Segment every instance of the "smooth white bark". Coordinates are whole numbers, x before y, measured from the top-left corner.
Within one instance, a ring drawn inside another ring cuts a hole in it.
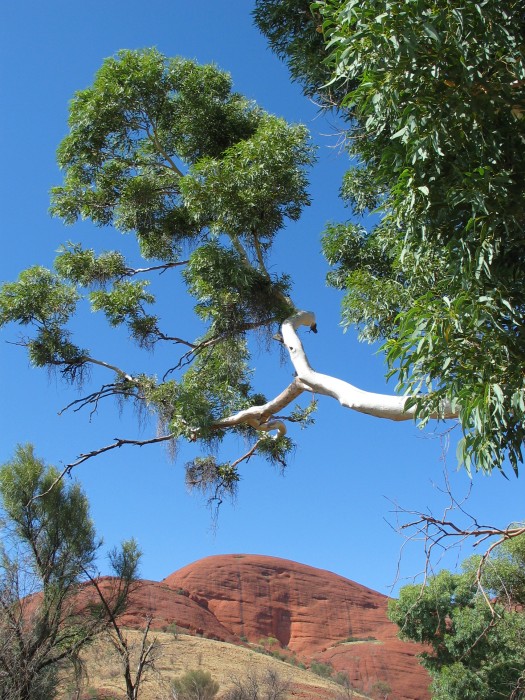
[[[368,392],[340,379],[324,374],[315,371],[310,365],[297,331],[299,327],[306,326],[316,331],[316,322],[314,312],[300,311],[287,319],[282,325],[281,330],[283,341],[289,353],[299,381],[309,391],[334,398],[343,406],[359,412],[382,418],[386,418],[396,421],[403,421],[414,418],[415,408],[405,409],[405,405],[408,397]],[[443,411],[430,417],[445,419],[456,418],[458,414],[447,405],[443,405]]]

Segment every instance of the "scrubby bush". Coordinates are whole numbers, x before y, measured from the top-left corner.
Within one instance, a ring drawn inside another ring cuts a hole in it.
[[[228,691],[223,700],[286,700],[288,697],[289,683],[280,678],[279,674],[272,669],[268,669],[261,677],[255,671],[249,670],[243,678],[232,677],[231,681],[233,687]]]
[[[324,678],[330,678],[333,672],[333,668],[331,664],[318,661],[319,660],[313,660],[310,665],[310,670],[317,675]]]
[[[211,673],[200,669],[196,669],[188,671],[180,677],[173,681],[171,696],[172,700],[211,700],[216,697],[219,690],[219,685],[212,677]]]

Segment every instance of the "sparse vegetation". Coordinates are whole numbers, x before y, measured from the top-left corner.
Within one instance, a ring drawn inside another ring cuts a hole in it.
[[[173,635],[175,639],[177,639],[179,634],[179,630],[178,626],[176,622],[172,622],[165,627],[165,631]]]
[[[388,700],[391,689],[390,685],[386,681],[379,680],[372,685],[371,690],[371,694],[374,699],[379,700]]]
[[[243,678],[234,677],[231,679],[233,687],[227,693],[224,700],[284,700],[288,697],[289,683],[281,678],[275,670],[269,669],[261,676],[252,670],[248,671]]]
[[[358,637],[350,636],[341,641],[336,643],[336,645],[342,644],[353,643],[358,643],[371,642],[378,641],[376,637],[370,635],[365,637]]]
[[[135,545],[133,541],[123,543],[122,550],[114,550],[112,566],[116,575],[115,588],[105,600],[103,606],[93,604],[95,567],[95,559],[99,544],[89,513],[89,506],[85,495],[77,484],[68,485],[59,479],[59,471],[37,458],[31,445],[18,446],[13,460],[0,467],[0,493],[2,536],[0,546],[0,700],[47,700],[55,696],[59,672],[76,677],[80,668],[79,653],[109,624],[110,618],[121,613],[125,606],[130,584],[134,579],[134,567],[119,565]],[[81,589],[86,595],[79,605],[77,596]]]
[[[279,640],[272,636],[267,636],[269,637],[261,638],[259,641],[259,645],[266,648],[270,648],[276,646],[280,646]]]

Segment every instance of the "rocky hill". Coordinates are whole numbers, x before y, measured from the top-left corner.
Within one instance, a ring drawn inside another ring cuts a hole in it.
[[[242,645],[265,646],[272,653],[309,666],[314,661],[332,665],[334,672],[346,671],[355,690],[368,693],[381,686],[388,690],[388,700],[428,700],[429,677],[418,663],[415,655],[422,650],[417,645],[405,643],[397,639],[397,629],[386,617],[388,597],[335,574],[290,561],[266,556],[238,554],[209,557],[182,568],[160,582],[143,581],[134,592],[130,607],[121,622],[128,627],[142,627],[145,615],[153,617],[153,627],[160,630],[174,624],[182,631],[221,641]]]

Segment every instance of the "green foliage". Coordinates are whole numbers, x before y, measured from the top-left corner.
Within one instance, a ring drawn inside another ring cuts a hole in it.
[[[258,445],[259,453],[267,459],[272,464],[285,468],[286,464],[286,459],[290,452],[294,450],[294,445],[292,441],[288,436],[282,435],[275,437],[270,435],[266,435],[260,439]]]
[[[424,587],[412,585],[401,589],[399,600],[392,602],[389,607],[389,617],[399,625],[400,637],[429,645],[433,651],[421,654],[421,662],[433,676],[432,697],[441,700],[492,700],[496,698],[523,698],[523,669],[525,665],[525,617],[521,606],[525,589],[525,537],[522,535],[501,545],[494,556],[486,563],[482,571],[481,583],[493,600],[494,615],[476,581],[480,560],[477,556],[465,561],[464,573],[456,574],[444,571],[429,579]]]
[[[369,230],[355,224],[331,225],[324,235],[324,251],[333,267],[327,281],[346,292],[343,308],[344,325],[357,324],[364,340],[383,341],[391,373],[399,379],[398,389],[407,393],[424,392],[413,403],[423,424],[445,399],[459,407],[464,436],[458,457],[468,466],[488,472],[508,458],[515,471],[522,460],[524,405],[523,363],[525,355],[523,335],[525,299],[521,281],[525,270],[525,155],[525,72],[523,7],[517,0],[452,2],[325,0],[311,4],[311,15],[293,13],[302,3],[258,0],[256,15],[272,46],[289,64],[293,75],[303,82],[307,94],[332,95],[325,103],[336,108],[346,123],[347,144],[353,163],[343,182],[342,196],[358,215],[375,211],[382,219]],[[309,68],[313,51],[312,18],[320,16],[325,43],[324,68],[331,76],[324,79]],[[281,16],[274,29],[266,20]]]
[[[261,638],[258,642],[260,646],[267,647],[280,646],[279,642],[276,638],[272,636],[267,636],[269,637]]]
[[[286,277],[273,281],[260,271],[248,265],[237,251],[226,248],[213,241],[199,247],[190,257],[189,263],[184,272],[184,278],[188,285],[188,291],[197,299],[196,312],[204,321],[211,321],[210,332],[214,334],[229,335],[242,332],[254,324],[261,324],[283,320],[291,308],[285,297],[290,284]]]
[[[318,10],[313,10],[311,0],[256,0],[253,15],[258,28],[267,38],[272,49],[279,57],[287,60],[292,78],[300,83],[308,96],[320,98],[326,101],[328,105],[336,103],[341,96],[337,91],[337,86],[327,85],[331,78],[330,68],[325,65],[326,51],[322,28],[322,18]]]
[[[199,490],[213,501],[220,502],[225,495],[235,496],[240,478],[237,469],[228,463],[218,464],[214,456],[208,456],[206,457],[198,457],[186,464],[186,483],[189,488]]]
[[[331,678],[333,673],[333,668],[330,663],[326,663],[316,660],[312,660],[310,666],[310,670],[317,675],[326,678]]]
[[[97,256],[93,249],[84,250],[80,244],[69,243],[59,248],[59,254],[55,260],[55,269],[61,277],[73,283],[84,286],[103,285],[111,280],[120,278],[127,274],[124,256],[116,251],[105,252]]]
[[[79,652],[107,626],[111,619],[123,612],[127,603],[130,585],[136,580],[140,553],[135,540],[130,540],[110,553],[110,561],[115,577],[112,588],[101,605],[98,601],[94,565],[100,543],[97,539],[85,495],[76,483],[67,485],[59,471],[36,457],[33,446],[27,445],[18,447],[12,460],[0,467],[0,492],[3,530],[0,545],[0,697],[4,700],[48,700],[55,696],[59,676],[78,670]]]
[[[247,337],[252,332],[269,341],[280,322],[294,310],[288,277],[270,274],[265,266],[275,236],[288,220],[296,220],[309,201],[305,170],[315,159],[306,129],[266,113],[233,90],[230,76],[212,65],[203,66],[181,58],[166,58],[153,48],[137,51],[122,51],[104,62],[90,87],[75,94],[70,106],[69,132],[58,148],[58,162],[64,173],[63,184],[52,189],[51,212],[69,225],[84,217],[97,225],[136,235],[142,257],[153,262],[135,269],[118,249],[101,252],[74,242],[60,247],[52,271],[37,266],[23,272],[17,282],[4,284],[0,290],[0,326],[14,322],[30,329],[19,343],[27,347],[33,365],[59,370],[67,382],[82,382],[88,369],[113,373],[113,379],[74,404],[91,407],[107,396],[132,401],[137,409],[155,412],[160,426],[174,437],[201,443],[206,452],[219,443],[225,433],[215,424],[261,399],[251,389],[252,362]],[[127,329],[131,342],[148,351],[165,342],[185,349],[159,379],[151,373],[127,370],[129,354],[121,338],[110,346],[111,362],[76,344],[74,336],[83,330],[76,316],[88,308],[104,316],[109,328]],[[183,286],[194,299],[199,337],[188,337],[184,329],[171,336],[154,310],[159,294],[153,278],[162,272],[171,275],[182,271],[173,287]],[[202,456],[192,465],[190,483],[211,486],[212,471],[220,487],[232,491],[238,479],[235,465],[212,465],[214,458]],[[262,440],[257,451],[282,466],[291,446],[286,440]],[[232,428],[257,443],[257,430],[247,425]]]
[[[306,407],[296,406],[290,415],[290,419],[291,421],[300,423],[302,428],[305,428],[315,423],[315,419],[313,415],[317,409],[318,404],[317,400],[313,399]]]
[[[100,627],[97,611],[78,607],[74,612],[71,602],[85,576],[85,572],[91,568],[99,545],[89,515],[86,497],[76,483],[68,487],[59,479],[59,472],[36,457],[32,445],[18,447],[12,460],[0,467],[0,493],[4,526],[0,553],[0,696],[14,700],[42,700],[54,697],[59,663],[68,666],[75,663],[79,651],[93,636]],[[27,613],[28,599],[24,597],[35,592],[40,593],[31,607],[31,614]]]
[[[172,684],[172,696],[174,700],[212,700],[217,694],[219,690],[219,685],[212,677],[211,673],[200,669],[196,669],[188,671],[179,678],[174,680]]]
[[[182,195],[190,213],[198,221],[209,226],[211,231],[245,239],[249,246],[254,235],[263,245],[283,226],[285,218],[295,220],[299,218],[302,208],[310,203],[306,190],[307,183],[303,169],[313,161],[312,149],[308,145],[308,134],[304,126],[290,126],[284,120],[267,115],[261,118],[256,131],[250,138],[240,141],[216,158],[202,158],[180,182]]]
[[[14,458],[0,468],[0,493],[5,516],[12,525],[16,537],[22,546],[32,552],[35,573],[44,585],[54,581],[70,585],[83,576],[83,572],[92,564],[98,547],[92,522],[89,517],[87,499],[78,485],[74,484],[67,488],[54,467],[46,467],[43,461],[37,458],[31,445],[17,447]]]

